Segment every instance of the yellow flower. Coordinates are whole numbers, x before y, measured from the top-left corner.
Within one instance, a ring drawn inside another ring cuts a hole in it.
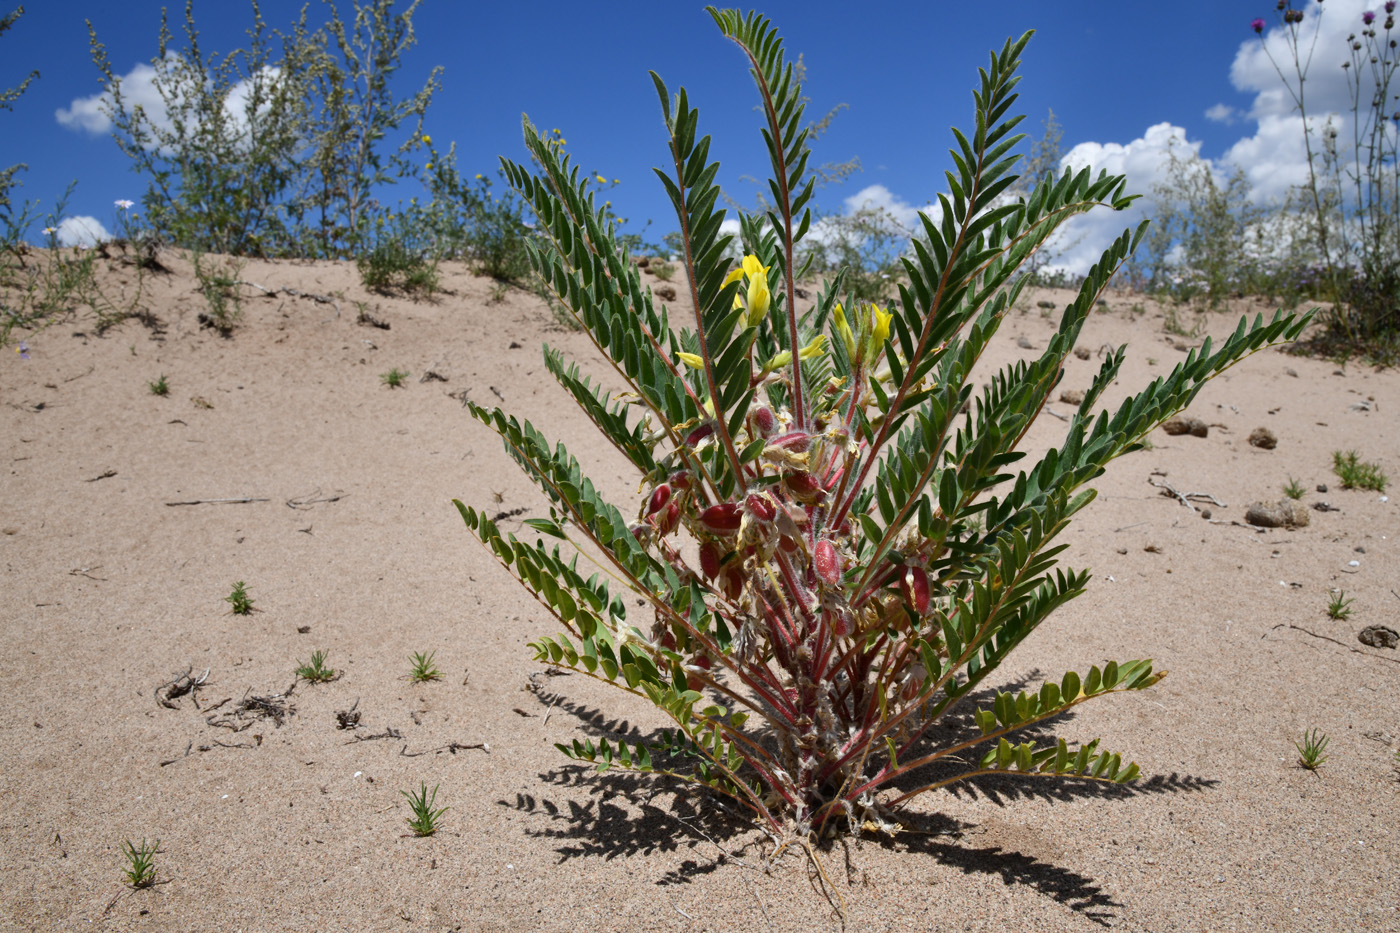
[[[742,267],[735,267],[726,277],[722,284],[722,288],[740,280],[744,276],[744,271]]]
[[[873,316],[873,325],[869,347],[868,354],[872,359],[879,353],[890,333],[890,324],[892,317],[892,312],[883,310],[877,306],[871,305]]]
[[[614,185],[620,184],[620,179],[614,179],[613,182]]]
[[[765,317],[770,305],[771,297],[766,278],[766,270],[762,270],[750,275],[749,285],[747,295],[747,305],[748,311],[747,326],[755,327]]]
[[[431,145],[432,141],[430,135],[424,134],[421,138],[423,144],[427,145]]]
[[[433,167],[433,162],[429,162],[425,164],[425,170],[432,171]]]
[[[484,178],[484,174],[479,173],[475,175],[476,180],[481,180]]]
[[[694,369],[704,369],[704,360],[699,356],[695,354],[684,352],[678,352],[678,359],[687,366]]]
[[[834,306],[833,325],[836,332],[841,338],[847,350],[848,357],[854,359],[856,344],[855,339],[844,312],[843,306],[839,302]]]
[[[596,179],[598,183],[603,184],[607,183],[605,178],[600,175],[595,175]]]
[[[745,275],[751,279],[761,273],[766,275],[770,267],[763,267],[755,255],[750,254],[744,257],[742,264],[742,268]]]
[[[818,334],[805,346],[800,349],[799,354],[799,358],[804,360],[811,359],[825,351],[826,335]]]

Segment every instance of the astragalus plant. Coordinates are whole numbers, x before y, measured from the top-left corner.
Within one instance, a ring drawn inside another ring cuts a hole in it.
[[[1207,341],[1172,372],[1108,412],[1095,409],[1123,363],[1122,349],[1107,356],[1058,447],[1016,473],[1022,441],[1056,385],[1088,312],[1143,232],[1123,233],[1094,267],[1039,358],[972,375],[1021,288],[1016,272],[1064,221],[1097,205],[1125,207],[1124,178],[1065,173],[1013,201],[1002,197],[1015,178],[1015,72],[1027,35],[994,53],[974,92],[976,131],[955,136],[949,188],[909,248],[895,306],[843,305],[841,275],[826,283],[810,307],[800,306],[793,256],[809,225],[810,180],[800,92],[775,30],[760,16],[709,10],[720,30],[744,52],[758,87],[764,140],[772,163],[771,211],[742,221],[743,261],[722,229],[716,164],[685,91],[675,95],[653,74],[669,139],[668,168],[657,172],[676,209],[683,247],[679,262],[695,314],[674,315],[646,289],[590,191],[592,181],[527,121],[524,129],[534,168],[503,160],[506,176],[534,209],[539,239],[531,254],[537,271],[613,366],[599,382],[545,347],[545,366],[642,478],[639,506],[607,503],[568,450],[503,411],[468,404],[549,498],[550,516],[528,520],[534,543],[503,532],[484,512],[457,502],[466,524],[567,631],[532,644],[538,658],[651,700],[676,726],[645,742],[574,741],[563,753],[599,766],[675,776],[739,801],[775,836],[803,842],[840,829],[892,825],[909,799],[962,778],[999,773],[1126,783],[1139,769],[1098,745],[1021,738],[1016,733],[1096,697],[1151,686],[1162,677],[1146,659],[1109,662],[1020,693],[982,693],[978,688],[1053,611],[1085,590],[1087,572],[1056,568],[1057,537],[1095,494],[1085,485],[1191,400],[1204,382],[1255,350],[1297,336],[1303,320],[1245,323],[1215,352]],[[956,711],[972,714],[965,730],[936,729]]]

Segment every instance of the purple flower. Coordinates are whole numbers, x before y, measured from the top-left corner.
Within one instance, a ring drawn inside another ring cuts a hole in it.
[[[1367,11],[1362,14],[1363,22],[1367,25],[1372,24],[1375,18],[1375,13],[1371,11]]]
[[[26,341],[21,340],[15,351],[19,354],[21,359],[26,360],[30,359],[28,346]]]
[[[1387,0],[1384,6],[1385,11],[1388,15],[1394,12],[1396,5],[1395,0]]]
[[[1265,26],[1265,21],[1261,18],[1256,18],[1251,23],[1251,27],[1256,34],[1261,34]]]

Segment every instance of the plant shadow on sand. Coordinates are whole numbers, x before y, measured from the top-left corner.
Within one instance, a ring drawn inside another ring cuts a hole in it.
[[[753,823],[716,795],[678,792],[676,781],[662,776],[598,771],[590,765],[567,765],[538,775],[543,782],[561,789],[583,789],[591,799],[557,801],[522,793],[497,803],[521,813],[547,817],[547,827],[527,831],[533,836],[556,839],[561,863],[580,857],[622,858],[690,849],[697,853],[657,879],[658,886],[686,884],[729,863],[742,870],[753,870],[761,855],[746,862],[747,852],[760,849],[770,841],[754,833]],[[1097,881],[1073,870],[1001,845],[972,846],[965,837],[979,827],[939,813],[905,812],[904,830],[895,835],[862,833],[859,844],[873,843],[888,849],[929,856],[968,875],[995,875],[1008,885],[1024,885],[1100,925],[1110,925],[1124,905],[1102,890]],[[1127,785],[995,775],[973,778],[950,785],[944,793],[973,800],[984,799],[1000,809],[1015,801],[1068,802],[1088,798],[1110,803],[1146,795],[1198,792],[1213,788],[1218,780],[1174,773],[1146,778]],[[570,715],[589,736],[653,745],[659,741],[661,729],[645,733],[625,718],[610,718],[596,708],[567,699],[564,695],[536,688],[532,695],[552,712]],[[978,734],[970,711],[991,703],[998,692],[1016,692],[1041,679],[1041,672],[1033,670],[1009,683],[973,692],[961,711],[940,723],[939,733],[915,749],[920,753],[954,744]],[[1056,727],[1075,718],[1068,712],[1017,731],[1017,740],[1045,740]],[[951,763],[923,770],[914,781],[890,786],[901,791],[966,770],[966,764]],[[860,884],[861,871],[852,858],[851,839],[822,845],[828,853],[841,848],[848,884]]]

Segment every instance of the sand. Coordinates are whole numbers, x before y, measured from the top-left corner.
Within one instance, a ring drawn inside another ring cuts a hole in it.
[[[460,401],[498,402],[569,445],[615,502],[635,502],[636,483],[541,366],[542,340],[603,372],[585,336],[559,328],[545,304],[517,289],[492,304],[492,282],[447,265],[443,293],[424,301],[366,293],[351,263],[249,263],[240,276],[276,293],[243,288],[244,320],[228,340],[198,325],[204,305],[187,262],[169,250],[142,303],[152,318],[96,333],[91,315],[79,312],[28,338],[31,359],[0,357],[0,562],[0,928],[7,930],[823,930],[842,926],[799,854],[767,867],[768,837],[666,784],[575,769],[552,745],[575,737],[644,736],[663,723],[649,707],[579,676],[545,677],[525,643],[555,627],[464,528],[451,497],[513,514],[504,527],[540,513],[542,500]],[[1400,478],[1400,374],[1267,350],[1207,386],[1188,412],[1209,424],[1206,438],[1153,432],[1151,448],[1120,458],[1096,484],[1100,496],[1067,533],[1066,563],[1094,571],[1089,593],[1056,614],[996,676],[1000,687],[1032,683],[1111,659],[1149,657],[1170,674],[1156,689],[1083,706],[1053,730],[1073,741],[1097,738],[1140,763],[1145,778],[1126,791],[1013,778],[968,782],[916,802],[922,833],[853,840],[822,854],[852,930],[1400,930],[1399,652],[1360,644],[1365,625],[1400,627],[1400,499],[1339,488],[1331,451],[1353,448]],[[1115,293],[1086,326],[1082,347],[1129,344],[1118,395],[1168,371],[1196,341],[1164,333],[1163,307]],[[1053,330],[1034,302],[1068,300],[1063,292],[1031,294],[994,339],[993,364],[1033,355]],[[1249,503],[1277,499],[1290,476],[1307,488],[1308,527],[1259,530],[1241,524]],[[404,791],[426,783],[448,809],[434,838],[406,836]],[[157,886],[135,892],[122,885],[122,842],[160,839]],[[1330,736],[1329,760],[1315,773],[1297,767],[1294,741],[1314,727]],[[293,671],[319,649],[341,676],[329,684],[298,683]],[[409,655],[433,650],[444,680],[411,684]],[[254,696],[291,706],[281,722],[233,714]],[[187,670],[204,685],[162,706],[160,688]],[[1084,388],[1099,362],[1071,358],[1063,388]],[[1355,599],[1349,621],[1326,616],[1332,587]],[[239,617],[223,599],[243,580],[256,610]],[[1064,425],[1042,416],[1029,445],[1053,444]],[[1150,482],[1214,496],[1189,508]],[[1271,451],[1245,441],[1260,426],[1278,437]],[[395,366],[411,375],[399,390],[378,378]],[[1210,315],[1209,330],[1229,331],[1238,315]],[[389,330],[358,323],[359,302]],[[337,712],[354,710],[359,728],[339,729]],[[332,305],[280,291],[283,287],[334,298]],[[163,373],[169,396],[147,389]]]

